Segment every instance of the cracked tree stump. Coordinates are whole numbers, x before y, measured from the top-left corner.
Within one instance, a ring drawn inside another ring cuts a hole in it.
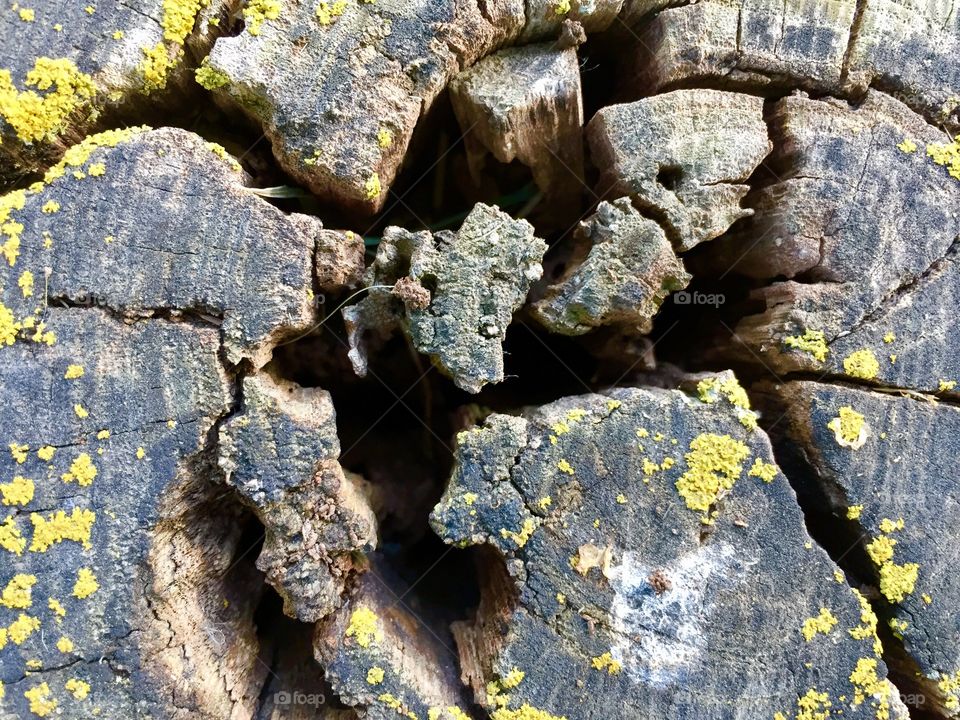
[[[884,678],[873,614],[844,581],[842,573],[807,534],[791,488],[773,461],[769,442],[746,411],[744,393],[731,375],[700,380],[697,400],[677,391],[626,389],[560,400],[519,417],[492,414],[483,425],[459,434],[455,474],[431,521],[436,532],[449,543],[492,545],[501,555],[517,592],[490,591],[498,601],[471,628],[459,631],[462,667],[477,696],[496,720],[525,717],[524,707],[545,717],[729,717],[729,706],[749,708],[750,718],[833,707],[850,717],[872,718],[899,707],[899,699]]]

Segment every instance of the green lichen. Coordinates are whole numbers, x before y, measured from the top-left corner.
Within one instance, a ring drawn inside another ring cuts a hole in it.
[[[702,433],[690,442],[690,451],[684,456],[688,468],[674,484],[689,509],[707,514],[714,503],[731,490],[742,471],[742,463],[749,454],[749,449],[741,442],[727,435]]]
[[[802,336],[788,336],[783,339],[783,343],[786,347],[806,352],[819,362],[824,362],[829,352],[823,331],[806,329]]]

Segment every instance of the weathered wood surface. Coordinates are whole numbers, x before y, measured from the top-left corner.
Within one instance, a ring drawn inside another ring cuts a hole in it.
[[[824,551],[809,540],[790,485],[773,462],[769,440],[744,413],[738,384],[728,376],[700,382],[697,400],[677,391],[626,389],[560,400],[521,417],[494,415],[458,436],[457,463],[450,485],[432,517],[433,528],[449,543],[492,544],[502,556],[519,594],[515,605],[507,592],[494,593],[502,602],[474,631],[480,636],[461,644],[462,662],[480,700],[496,718],[524,717],[519,709],[533,706],[548,717],[731,717],[731,706],[753,717],[793,716],[805,702],[821,711],[829,707],[849,717],[875,718],[881,706],[890,712],[900,701],[884,679],[872,612],[865,609]],[[855,696],[850,677],[859,664],[871,681]]]
[[[535,181],[557,213],[568,215],[576,212],[584,188],[583,145],[582,137],[583,107],[579,64],[575,47],[559,49],[556,43],[545,43],[501,50],[454,77],[450,85],[451,102],[464,135],[470,169],[475,182],[479,183],[487,153],[503,164],[518,160],[531,169]]]
[[[718,237],[736,220],[752,213],[739,205],[749,189],[745,182],[772,148],[763,119],[761,99],[748,95],[708,90],[681,90],[645,99],[629,104],[608,106],[597,113],[590,122],[587,130],[593,161],[601,171],[599,194],[612,198],[630,196],[640,209],[658,217],[677,251],[688,250],[705,241]]]
[[[476,204],[457,232],[409,232],[400,228],[387,228],[373,265],[367,273],[368,297],[343,311],[350,339],[350,358],[359,375],[366,375],[369,334],[388,335],[396,326],[402,326],[418,351],[427,355],[463,389],[474,394],[487,384],[503,380],[503,352],[501,346],[514,312],[523,304],[530,287],[542,274],[541,260],[547,245],[533,234],[533,227],[524,220],[514,220],[494,206]]]
[[[956,716],[960,710],[960,643],[956,631],[956,609],[960,600],[960,578],[957,574],[956,526],[960,520],[960,491],[955,462],[957,439],[960,435],[960,411],[956,407],[929,403],[852,388],[808,382],[792,382],[775,388],[767,385],[765,392],[775,392],[785,407],[784,434],[802,450],[839,523],[852,525],[868,567],[864,568],[865,579],[878,588],[884,618],[907,651],[899,671],[918,680],[930,702],[924,710],[938,710],[946,716]]]

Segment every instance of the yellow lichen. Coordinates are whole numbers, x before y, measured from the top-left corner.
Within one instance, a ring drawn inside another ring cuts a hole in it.
[[[896,335],[893,331],[888,331],[883,337],[883,343],[890,344],[896,340]]]
[[[690,510],[707,513],[713,504],[730,490],[742,472],[742,463],[749,454],[749,449],[741,442],[727,435],[718,435],[710,433],[702,433],[690,442],[690,452],[685,454],[687,469],[674,484]]]
[[[34,277],[31,271],[27,270],[22,273],[18,280],[18,285],[24,298],[28,298],[33,295],[34,287]]]
[[[872,350],[865,348],[854,352],[847,356],[843,361],[843,366],[846,373],[851,376],[862,379],[875,379],[879,371],[879,364]]]
[[[376,685],[382,683],[384,679],[385,673],[381,667],[374,666],[369,669],[366,678],[367,684]]]
[[[72,592],[73,596],[79,599],[85,599],[91,595],[99,589],[99,584],[93,572],[88,568],[80,568]]]
[[[11,443],[8,445],[12,457],[16,463],[23,464],[27,459],[29,451],[29,445],[25,444]]]
[[[905,138],[902,142],[897,145],[898,149],[905,153],[912,153],[916,151],[917,147],[916,143],[910,138]]]
[[[66,610],[59,600],[52,597],[48,599],[47,607],[55,614],[58,622],[66,615]]]
[[[83,700],[87,698],[90,692],[90,686],[87,682],[74,678],[70,678],[65,684],[65,689],[72,694],[75,699],[79,700]]]
[[[195,79],[197,83],[206,89],[211,90],[215,90],[225,86],[230,83],[230,77],[225,73],[217,69],[208,66],[204,64],[199,67],[195,72]]]
[[[89,416],[89,412],[80,404],[74,404],[74,411],[78,418],[83,419]]]
[[[767,463],[757,456],[754,462],[748,473],[748,476],[757,477],[765,482],[769,483],[775,478],[778,471],[777,466],[773,464]]]
[[[337,18],[345,12],[347,5],[346,0],[335,0],[328,2],[324,0],[320,0],[315,11],[315,15],[321,25],[328,26],[335,22]]]
[[[70,364],[67,368],[64,375],[64,379],[78,379],[84,375],[84,369],[81,365],[75,364]]]
[[[65,654],[73,652],[75,647],[73,642],[67,636],[63,636],[57,641],[56,646],[60,652]]]
[[[26,541],[14,521],[13,516],[9,516],[0,526],[0,547],[19,556],[26,547]]]
[[[37,580],[36,576],[18,573],[9,581],[0,595],[0,605],[13,609],[26,609],[30,607],[32,603],[32,586],[36,584]]]
[[[13,642],[18,645],[23,644],[29,636],[40,628],[40,622],[38,618],[22,613],[20,613],[17,619],[10,624],[7,628],[7,637]]]
[[[915,563],[908,563],[899,565],[891,561],[883,564],[880,568],[880,591],[890,602],[901,602],[905,597],[913,592],[919,571],[919,565]]]
[[[527,542],[532,535],[536,528],[536,523],[533,518],[526,518],[523,523],[519,532],[509,531],[511,530],[501,529],[500,533],[503,538],[512,540],[516,545],[518,549],[524,547]]]
[[[948,392],[952,391],[956,388],[957,384],[957,380],[950,380],[940,379],[938,389],[939,392]]]
[[[35,12],[33,9],[25,8],[20,8],[18,11],[19,18],[25,22],[35,22]]]
[[[738,420],[746,427],[752,430],[757,428],[757,414],[751,410],[749,398],[746,392],[734,376],[723,380],[715,377],[702,380],[697,385],[698,396],[702,402],[709,403],[714,402],[718,396],[724,397],[737,411]]]
[[[554,11],[557,16],[563,16],[569,13],[572,9],[571,4],[571,0],[556,0]]]
[[[162,7],[163,12],[162,25],[164,32],[164,39],[182,45],[188,34],[192,31],[197,15],[202,7],[207,4],[209,0],[163,0]]]
[[[391,146],[393,141],[393,133],[389,129],[384,127],[379,130],[377,135],[378,145],[382,148],[387,148]]]
[[[838,620],[828,608],[821,608],[818,615],[808,618],[804,622],[802,628],[802,633],[805,640],[809,642],[819,633],[825,635],[829,635],[833,628],[838,624]]]
[[[514,666],[500,681],[501,687],[505,689],[512,689],[516,687],[521,683],[525,676],[525,673]]]
[[[369,647],[372,641],[380,642],[384,638],[378,626],[378,617],[373,611],[366,607],[362,606],[352,612],[348,626],[345,632],[345,637],[350,637],[355,638],[357,643],[362,647]]]
[[[864,508],[864,505],[854,505],[847,508],[846,517],[851,520],[855,520],[859,519]]]
[[[265,21],[279,19],[281,8],[281,3],[277,0],[249,0],[243,11],[243,16],[245,20],[245,29],[251,35],[256,36],[260,34],[261,28]]]
[[[960,180],[960,136],[957,136],[953,143],[934,143],[928,144],[926,148],[927,154],[937,165],[946,167],[951,177]]]
[[[833,431],[836,441],[839,445],[853,449],[860,449],[868,438],[868,430],[864,416],[849,406],[842,406],[838,412],[838,416],[830,420],[827,424],[827,428]]]
[[[156,90],[164,89],[166,87],[168,74],[174,63],[171,59],[168,49],[163,42],[159,42],[155,46],[141,49],[143,56],[139,66],[139,70],[143,78],[143,92],[148,94]]]
[[[619,674],[622,669],[622,664],[611,656],[611,652],[606,652],[601,655],[591,659],[591,664],[593,668],[601,671],[606,670],[607,673],[611,675]]]
[[[48,140],[63,132],[69,117],[88,104],[97,91],[92,78],[79,70],[72,60],[65,58],[38,57],[23,83],[28,89],[21,92],[14,85],[9,71],[0,69],[0,115],[13,129],[21,141],[29,143]]]
[[[945,698],[944,704],[947,709],[953,711],[960,709],[960,669],[953,674],[941,673],[940,678],[937,683],[938,689],[944,694]]]
[[[52,697],[48,683],[44,682],[25,691],[23,696],[29,701],[29,708],[32,713],[40,717],[46,717],[55,711],[58,705],[57,701]]]
[[[106,171],[106,167],[104,163],[93,163],[88,168],[88,172],[91,177],[99,177],[104,175]]]
[[[518,709],[498,708],[491,715],[491,720],[567,720],[566,716],[557,716],[545,711],[524,703]]]
[[[3,505],[18,505],[25,506],[34,498],[35,486],[34,481],[19,475],[13,478],[11,482],[7,483],[0,483],[0,493]]]
[[[62,481],[69,483],[75,481],[81,486],[85,487],[90,485],[98,472],[90,457],[87,453],[80,453],[72,463],[68,472],[61,474]]]
[[[557,464],[557,468],[562,472],[569,475],[573,475],[575,471],[571,464],[567,460],[562,458]]]
[[[806,329],[802,336],[790,336],[783,339],[784,346],[806,352],[820,362],[824,362],[829,352],[829,349],[826,343],[824,334],[822,331]]]
[[[880,656],[882,653],[882,646],[879,638],[877,634],[877,629],[878,619],[869,602],[863,594],[855,588],[850,588],[857,600],[861,608],[860,621],[860,625],[847,631],[852,638],[860,640],[867,639],[872,639],[872,648],[875,655]]]
[[[116,130],[108,130],[88,136],[78,143],[70,147],[63,155],[60,161],[46,171],[43,183],[48,184],[64,176],[68,167],[81,167],[96,149],[104,147],[111,148],[150,129],[144,125]]]
[[[375,173],[373,173],[366,182],[364,187],[367,200],[375,200],[381,195],[382,187],[379,176]]]
[[[65,541],[72,541],[82,544],[84,548],[90,548],[90,535],[95,519],[95,513],[87,509],[74,508],[69,516],[64,510],[59,510],[51,514],[46,518],[36,513],[32,513],[30,517],[34,529],[29,551],[36,552],[44,552],[53,545]]]

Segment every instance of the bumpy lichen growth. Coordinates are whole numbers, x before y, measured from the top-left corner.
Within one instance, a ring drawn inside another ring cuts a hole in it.
[[[622,670],[622,664],[611,656],[611,652],[606,652],[599,656],[592,658],[591,665],[595,670],[605,671],[611,675],[619,674]]]
[[[757,414],[751,410],[750,401],[746,392],[734,376],[726,379],[714,378],[707,378],[699,382],[697,386],[698,396],[702,402],[711,403],[715,401],[718,396],[725,398],[735,409],[740,423],[751,430],[757,428]]]
[[[771,482],[776,476],[778,470],[776,465],[764,462],[760,457],[756,457],[747,476],[757,477],[767,483]]]
[[[953,143],[934,143],[928,144],[926,150],[929,157],[938,165],[946,167],[951,177],[960,180],[960,136],[957,136]]]
[[[274,20],[280,17],[281,5],[279,0],[249,0],[243,11],[243,16],[246,23],[245,29],[251,35],[255,36],[259,35],[264,22],[268,20]]]
[[[91,595],[99,589],[99,584],[93,572],[88,568],[80,568],[72,592],[73,596],[79,599],[85,599]]]
[[[87,698],[90,692],[90,686],[87,682],[74,678],[70,678],[65,684],[65,689],[77,700],[83,700]]]
[[[97,475],[97,470],[90,457],[87,453],[80,453],[72,463],[68,472],[64,473],[61,477],[63,481],[68,483],[76,481],[81,486],[89,486]]]
[[[53,545],[65,541],[71,541],[79,543],[86,548],[90,547],[90,534],[96,517],[95,513],[87,509],[74,508],[69,516],[64,510],[56,511],[45,518],[37,513],[31,513],[30,518],[34,527],[30,550],[34,552],[44,552]]]
[[[828,608],[821,608],[818,615],[806,619],[801,629],[804,638],[808,643],[819,633],[825,635],[829,635],[833,628],[838,624],[838,620]]]
[[[524,702],[519,709],[497,708],[491,715],[491,720],[567,720],[566,716],[557,716],[543,710],[534,707]]]
[[[849,679],[854,688],[853,706],[857,706],[869,700],[872,701],[877,710],[877,717],[889,717],[889,685],[880,678],[877,673],[877,660],[873,658],[860,658],[851,674]]]
[[[347,5],[346,0],[335,0],[328,2],[324,0],[320,0],[315,11],[315,15],[321,25],[328,26],[335,22],[337,18],[345,12]]]
[[[13,609],[28,609],[32,604],[32,599],[31,594],[33,585],[37,582],[36,576],[19,573],[14,575],[5,587],[0,595],[0,605]]]
[[[193,28],[197,15],[201,9],[207,5],[208,0],[163,0],[162,8],[163,12],[162,25],[164,32],[164,39],[181,45]]]
[[[0,483],[0,499],[3,505],[16,505],[25,506],[34,498],[35,486],[33,480],[17,475],[8,483]]]
[[[702,433],[690,442],[690,451],[684,455],[688,468],[677,481],[675,485],[690,510],[707,513],[713,504],[731,489],[742,472],[742,463],[749,454],[749,449],[741,442],[727,435],[718,435],[710,433]]]
[[[382,642],[383,636],[378,624],[378,617],[373,611],[366,607],[360,607],[351,614],[349,623],[345,633],[345,637],[354,638],[361,647],[369,647],[373,641]]]
[[[878,619],[869,602],[863,594],[855,588],[850,588],[857,600],[861,608],[860,621],[860,625],[848,630],[849,635],[855,639],[872,639],[873,643],[872,648],[875,655],[879,657],[882,653],[882,647],[881,642],[877,634]]]
[[[384,679],[385,675],[383,668],[374,666],[370,668],[367,673],[366,680],[368,684],[375,685],[382,683]]]
[[[166,87],[168,74],[174,63],[167,48],[162,41],[152,47],[142,48],[143,57],[139,66],[143,79],[143,91],[148,94],[156,90],[160,90]]]
[[[783,339],[783,344],[791,349],[795,349],[806,352],[820,362],[824,362],[829,352],[823,331],[806,329],[803,335],[799,336],[788,336]]]
[[[211,90],[215,90],[225,86],[230,83],[230,77],[225,73],[215,68],[202,64],[195,72],[195,78],[197,83],[206,89]]]
[[[875,379],[879,371],[879,364],[872,350],[868,349],[862,349],[854,352],[847,356],[843,361],[844,370],[850,376],[863,379]]]
[[[30,143],[52,139],[64,131],[69,118],[89,103],[96,93],[96,87],[91,77],[79,70],[72,60],[65,58],[38,57],[23,81],[28,90],[18,91],[8,70],[0,70],[0,117],[11,126],[21,141]]]
[[[889,536],[893,533],[903,529],[904,523],[901,518],[896,521],[886,518],[880,524],[881,534],[871,540],[866,546],[867,553],[879,571],[881,592],[890,602],[901,602],[905,597],[913,592],[919,572],[919,565],[915,563],[898,564],[893,561],[897,540]]]
[[[53,698],[48,684],[44,682],[25,690],[24,695],[29,703],[29,708],[31,712],[39,717],[45,717],[55,712],[58,705],[57,701]]]
[[[836,440],[839,445],[853,449],[859,449],[865,442],[868,434],[864,416],[849,406],[842,406],[838,412],[838,416],[830,420],[826,427],[834,432]]]
[[[827,720],[831,715],[832,703],[827,692],[818,692],[815,687],[810,689],[802,696],[798,697],[796,712],[794,716],[795,720]],[[774,716],[774,720],[788,720],[788,715],[778,711]]]

